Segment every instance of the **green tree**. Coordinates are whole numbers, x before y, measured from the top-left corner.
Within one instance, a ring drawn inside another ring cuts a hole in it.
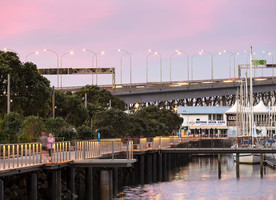
[[[67,126],[68,126],[67,123],[65,123],[64,119],[62,117],[58,117],[54,118],[50,117],[52,118],[46,118],[45,121],[45,126],[47,131],[55,134],[56,136],[61,137],[60,135],[63,129]]]
[[[104,138],[121,138],[129,136],[131,125],[130,119],[128,115],[122,111],[118,110],[111,108],[113,109],[102,111],[98,113],[97,113],[94,119],[94,127],[101,133],[101,137]]]
[[[135,113],[134,112],[134,116],[138,118],[144,119],[151,123],[150,128],[154,128],[153,132],[157,133],[160,135],[167,135],[173,131],[174,130],[178,130],[183,121],[184,120],[175,113],[169,110],[164,109],[160,109],[156,107],[152,106],[141,109]],[[159,130],[158,132],[157,129],[164,131],[162,134]],[[158,124],[153,124],[155,120]]]
[[[30,140],[30,141],[34,141],[38,139],[40,137],[41,131],[45,130],[45,125],[43,119],[37,116],[29,116],[25,118],[23,122],[23,127],[24,135],[28,136]]]
[[[123,110],[125,109],[125,104],[123,101],[116,97],[112,96],[112,94],[108,91],[100,89],[98,86],[90,85],[88,85],[82,88],[76,93],[79,97],[84,99],[85,94],[87,94],[87,103],[88,113],[90,117],[94,117],[96,113],[100,112],[107,109],[109,107],[109,103],[111,100],[111,107],[116,109]]]
[[[68,123],[75,126],[76,127],[80,126],[85,123],[85,122],[88,118],[87,110],[86,110],[82,101],[80,97],[79,96],[68,91],[65,93],[61,91],[55,91],[55,100],[56,100],[55,104],[57,108],[56,109],[56,116],[62,117],[66,123]]]
[[[70,127],[65,127],[60,131],[62,132],[58,135],[61,139],[61,137],[64,138],[65,141],[70,141],[74,139],[77,139],[77,132],[74,128]]]
[[[91,128],[87,126],[83,125],[79,127],[78,126],[77,131],[78,139],[87,140],[94,139],[95,137],[95,132],[91,130]]]
[[[12,104],[11,102],[11,111],[19,113],[24,116],[35,115],[43,116],[48,115],[50,109],[49,102],[51,98],[50,89],[50,82],[44,77],[39,74],[36,65],[28,62],[23,64],[20,61],[16,53],[10,52],[6,52],[0,51],[0,95],[1,115],[3,116],[6,111],[6,107],[7,103],[5,96],[6,95],[7,81],[8,74],[10,74],[10,82],[11,88],[10,88]]]
[[[17,139],[18,134],[20,134],[22,130],[21,131],[22,123],[22,117],[20,114],[12,112],[9,112],[11,113],[5,115],[4,118],[1,123],[1,127],[2,137],[4,137],[2,140],[3,142],[14,143],[18,141],[18,137]]]

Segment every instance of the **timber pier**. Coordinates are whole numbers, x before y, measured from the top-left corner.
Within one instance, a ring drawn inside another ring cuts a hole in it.
[[[236,165],[236,175],[239,179],[239,154],[246,153],[257,153],[261,155],[260,172],[262,178],[263,174],[263,155],[266,153],[276,153],[276,149],[272,148],[251,148],[247,149],[243,148],[230,148],[234,139],[226,138],[198,138],[194,137],[180,138],[173,136],[169,137],[140,138],[132,139],[108,139],[101,141],[69,141],[56,143],[52,153],[52,162],[44,162],[41,157],[42,147],[40,143],[8,144],[4,144],[0,145],[0,200],[4,199],[7,190],[5,182],[10,177],[19,177],[26,174],[26,183],[27,199],[38,199],[40,189],[38,187],[41,181],[46,181],[48,199],[62,199],[62,191],[69,191],[70,198],[93,199],[93,180],[95,168],[98,174],[99,180],[100,199],[112,199],[113,193],[118,187],[118,169],[133,167],[134,169],[136,178],[142,183],[147,183],[166,180],[165,171],[170,169],[175,162],[188,162],[189,158],[194,154],[210,154],[218,156],[218,178],[221,178],[221,154],[236,153],[237,158]],[[78,170],[84,171],[83,177],[77,175]],[[44,173],[44,179],[39,179],[40,173]],[[80,183],[75,181],[80,179]],[[63,181],[66,180],[66,185]]]

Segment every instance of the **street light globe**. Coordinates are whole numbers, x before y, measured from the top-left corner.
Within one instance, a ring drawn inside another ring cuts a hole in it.
[[[118,49],[118,52],[122,51],[120,50],[122,49]]]
[[[72,51],[70,51],[70,54],[73,55],[75,53]]]
[[[103,51],[101,51],[101,55],[104,55],[106,53]]]
[[[155,55],[158,55],[158,52],[154,52]]]
[[[241,53],[237,52],[236,55],[239,55]]]
[[[270,56],[273,54],[270,52],[267,54]]]
[[[83,48],[83,51],[86,52],[86,50],[87,49]]]
[[[40,53],[37,51],[35,51],[35,54],[38,55]]]
[[[137,102],[135,105],[136,110],[137,108],[138,110],[139,105]]]
[[[148,52],[152,52],[152,50],[150,49],[148,49]]]
[[[4,47],[4,51],[7,51],[9,49],[5,48]]]
[[[45,52],[48,50],[45,48],[42,50]]]
[[[218,55],[222,55],[222,52],[218,52]]]

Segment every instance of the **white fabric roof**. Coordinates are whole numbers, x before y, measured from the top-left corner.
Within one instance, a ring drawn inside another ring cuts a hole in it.
[[[250,112],[250,108],[249,107],[245,107],[239,104],[237,100],[234,105],[228,110],[224,113],[227,114],[236,114],[238,112]],[[269,111],[269,110],[264,104],[262,100],[255,106],[253,106],[253,113],[268,113]],[[274,107],[275,111],[276,111],[276,106]]]
[[[257,104],[257,105],[253,107],[253,113],[268,113],[268,109],[264,104],[262,100]]]
[[[238,110],[239,111],[240,110],[240,106],[241,106],[238,102],[237,100],[234,105],[224,113],[227,114],[236,114]]]

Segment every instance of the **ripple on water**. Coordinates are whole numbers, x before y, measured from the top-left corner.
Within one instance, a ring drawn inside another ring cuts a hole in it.
[[[169,172],[171,179],[170,181],[151,184],[141,185],[131,187],[127,186],[122,188],[121,195],[117,195],[116,199],[134,200],[138,199],[145,200],[180,200],[184,199],[191,200],[269,200],[276,199],[276,190],[275,186],[276,176],[276,172],[265,166],[265,174],[263,179],[260,178],[259,171],[259,166],[245,165],[247,166],[240,165],[240,179],[236,179],[235,165],[231,157],[224,156],[222,161],[222,179],[217,179],[216,159],[205,157],[194,159],[186,166],[178,168],[176,172]]]

